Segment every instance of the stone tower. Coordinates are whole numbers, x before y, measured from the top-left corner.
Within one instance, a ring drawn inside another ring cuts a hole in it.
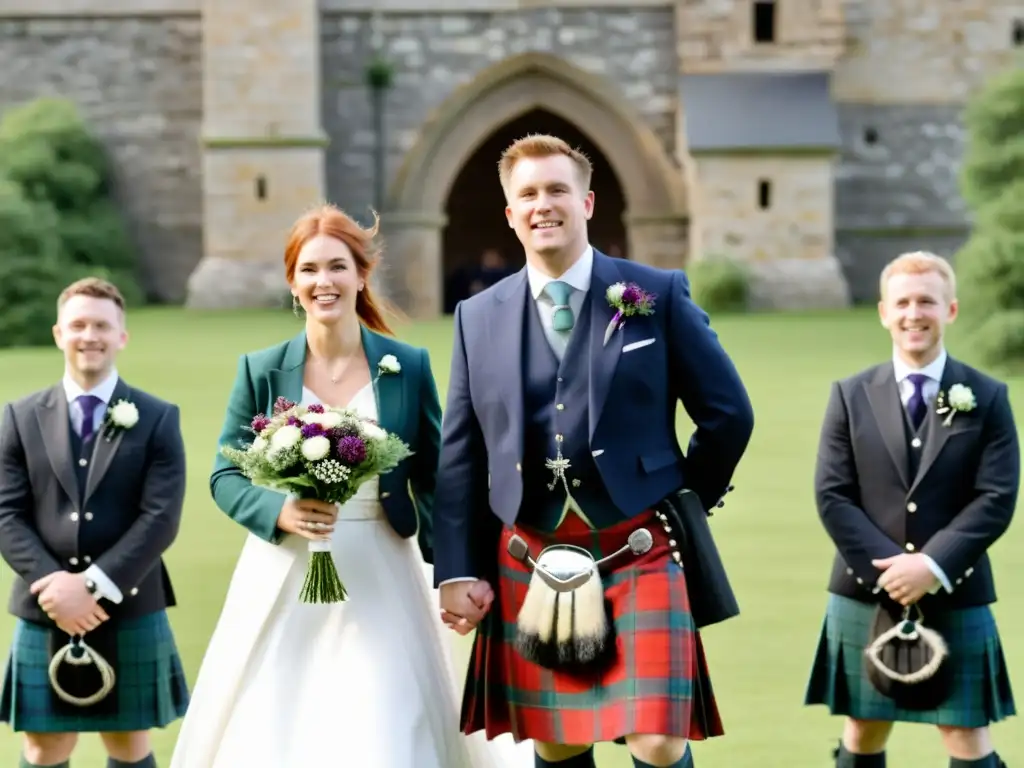
[[[202,141],[204,249],[201,261],[189,280],[187,306],[201,308],[279,305],[289,298],[282,265],[285,232],[303,211],[325,200],[324,149],[327,142],[320,123],[321,75],[319,44],[320,13],[317,0],[203,0],[203,108]]]

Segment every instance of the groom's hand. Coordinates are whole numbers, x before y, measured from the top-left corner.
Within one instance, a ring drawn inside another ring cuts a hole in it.
[[[465,635],[472,631],[489,610],[494,598],[494,593],[489,583],[483,580],[460,581],[443,584],[439,589],[439,597],[443,622],[460,634]]]

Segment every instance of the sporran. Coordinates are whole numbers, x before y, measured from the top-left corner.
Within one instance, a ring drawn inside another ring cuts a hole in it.
[[[902,708],[913,710],[932,710],[941,705],[951,692],[951,676],[948,662],[948,649],[945,641],[939,632],[924,625],[923,614],[918,606],[908,606],[899,612],[899,606],[880,604],[876,610],[869,637],[870,641],[865,650],[866,675],[875,689]],[[917,619],[911,619],[911,608],[917,609]]]
[[[532,570],[528,592],[517,616],[516,650],[526,659],[546,668],[582,670],[599,664],[614,647],[614,634],[605,599],[600,567],[627,553],[639,556],[649,552],[653,546],[653,535],[645,528],[639,528],[630,534],[625,545],[605,558],[597,560],[587,550],[574,546],[557,544],[545,547],[535,559],[531,556],[527,542],[518,535],[513,535],[508,542],[508,553]]]

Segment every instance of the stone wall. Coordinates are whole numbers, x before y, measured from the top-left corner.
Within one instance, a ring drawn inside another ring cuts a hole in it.
[[[201,21],[197,14],[165,16],[77,18],[39,17],[0,18],[0,110],[42,96],[62,96],[74,100],[112,155],[118,202],[128,217],[131,233],[139,251],[143,284],[152,299],[175,303],[183,300],[187,278],[200,258],[202,246],[202,193],[199,136],[202,117],[201,52]]]
[[[923,250],[930,251],[955,263],[955,255],[966,241],[968,232],[962,232],[924,229],[920,230],[907,229],[886,231],[836,231],[836,254],[847,280],[853,301],[860,303],[873,303],[879,300],[878,280],[882,270],[889,261],[904,252]]]
[[[411,149],[426,118],[460,86],[466,84],[486,68],[510,56],[530,51],[553,53],[588,72],[609,78],[652,127],[670,154],[675,150],[677,73],[673,9],[668,8],[564,10],[546,9],[499,14],[438,14],[396,13],[382,16],[379,30],[385,54],[395,67],[395,81],[386,103],[387,178],[391,181],[405,153]],[[374,136],[369,92],[361,78],[371,56],[374,33],[369,14],[326,13],[323,19],[321,43],[324,87],[323,122],[331,141],[327,151],[327,190],[331,199],[354,214],[365,215],[372,201]]]

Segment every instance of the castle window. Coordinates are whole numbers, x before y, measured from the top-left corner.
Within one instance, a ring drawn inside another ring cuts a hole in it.
[[[776,41],[776,3],[772,0],[756,0],[753,4],[753,31],[754,41],[758,43],[771,43]]]
[[[771,204],[771,181],[763,179],[759,181],[758,188],[758,202],[760,210],[767,210]]]
[[[1013,24],[1012,39],[1014,47],[1019,47],[1024,46],[1024,19],[1016,19]]]
[[[265,176],[259,174],[255,181],[255,193],[256,199],[261,201],[266,199],[267,189],[266,191],[267,184]]]
[[[863,138],[865,143],[869,145],[873,145],[877,143],[879,138],[878,131],[874,128],[869,126],[864,129]]]

